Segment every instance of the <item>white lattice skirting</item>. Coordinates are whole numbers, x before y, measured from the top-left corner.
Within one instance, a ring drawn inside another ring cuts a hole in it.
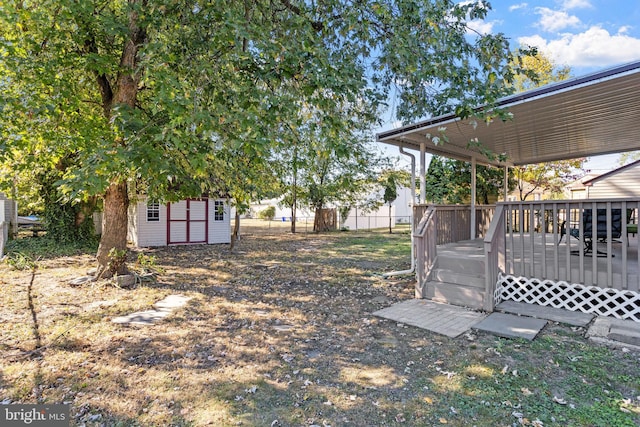
[[[497,288],[494,295],[496,304],[503,300],[510,300],[547,306],[581,312],[632,320],[640,323],[640,292],[610,289],[568,283],[563,281],[557,282],[553,281],[499,274]]]

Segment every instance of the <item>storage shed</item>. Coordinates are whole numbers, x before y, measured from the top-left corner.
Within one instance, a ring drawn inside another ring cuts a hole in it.
[[[204,198],[183,200],[173,203],[162,204],[143,198],[130,206],[129,216],[128,239],[137,247],[197,244],[212,244],[229,243],[231,231],[230,224],[230,211],[229,204],[223,199]]]

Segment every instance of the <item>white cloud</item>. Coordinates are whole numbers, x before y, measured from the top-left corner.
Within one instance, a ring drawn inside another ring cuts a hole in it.
[[[563,9],[566,10],[582,8],[591,8],[593,7],[590,1],[588,0],[564,0],[562,6]]]
[[[545,7],[537,7],[535,10],[537,14],[542,15],[537,25],[541,27],[544,31],[555,32],[570,27],[576,27],[580,25],[580,19],[573,15],[569,15],[566,11],[555,11]]]
[[[518,3],[520,4],[515,4],[510,6],[509,9],[510,12],[512,12],[519,9],[525,9],[528,7],[528,3]]]
[[[564,34],[559,39],[551,40],[546,40],[539,35],[528,37],[522,37],[518,39],[519,43],[537,47],[549,56],[557,65],[567,65],[571,67],[596,67],[600,68],[640,59],[640,39],[631,37],[621,32],[613,35],[601,27],[593,26],[584,32],[576,34]]]
[[[474,20],[467,23],[469,29],[483,35],[492,33],[494,25],[496,24],[496,21],[489,22],[481,20]]]
[[[618,34],[622,34],[627,33],[633,28],[630,26],[625,25],[625,26],[620,27],[618,31]]]

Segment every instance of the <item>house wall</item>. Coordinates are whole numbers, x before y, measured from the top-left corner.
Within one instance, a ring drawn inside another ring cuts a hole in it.
[[[640,196],[640,165],[628,168],[600,179],[593,180],[587,189],[589,199],[623,198],[636,197]]]

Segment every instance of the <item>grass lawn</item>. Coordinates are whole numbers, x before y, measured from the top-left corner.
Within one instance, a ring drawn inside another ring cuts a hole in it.
[[[70,403],[71,425],[102,426],[377,426],[398,425],[421,426],[640,426],[640,353],[624,349],[611,349],[585,340],[584,329],[549,323],[534,342],[504,339],[483,333],[469,333],[454,339],[371,316],[371,312],[413,296],[413,277],[384,280],[380,273],[408,268],[410,247],[408,234],[388,234],[381,232],[244,236],[233,254],[224,245],[158,248],[143,251],[146,261],[161,270],[157,282],[146,282],[126,291],[105,282],[72,286],[67,283],[93,267],[93,254],[64,253],[38,259],[34,277],[29,269],[17,270],[14,266],[27,266],[28,254],[16,262],[0,264],[0,401],[7,403]],[[111,318],[147,308],[167,295],[179,293],[191,297],[188,304],[166,320],[149,327],[127,326],[111,323]],[[131,253],[132,267],[139,253]]]

